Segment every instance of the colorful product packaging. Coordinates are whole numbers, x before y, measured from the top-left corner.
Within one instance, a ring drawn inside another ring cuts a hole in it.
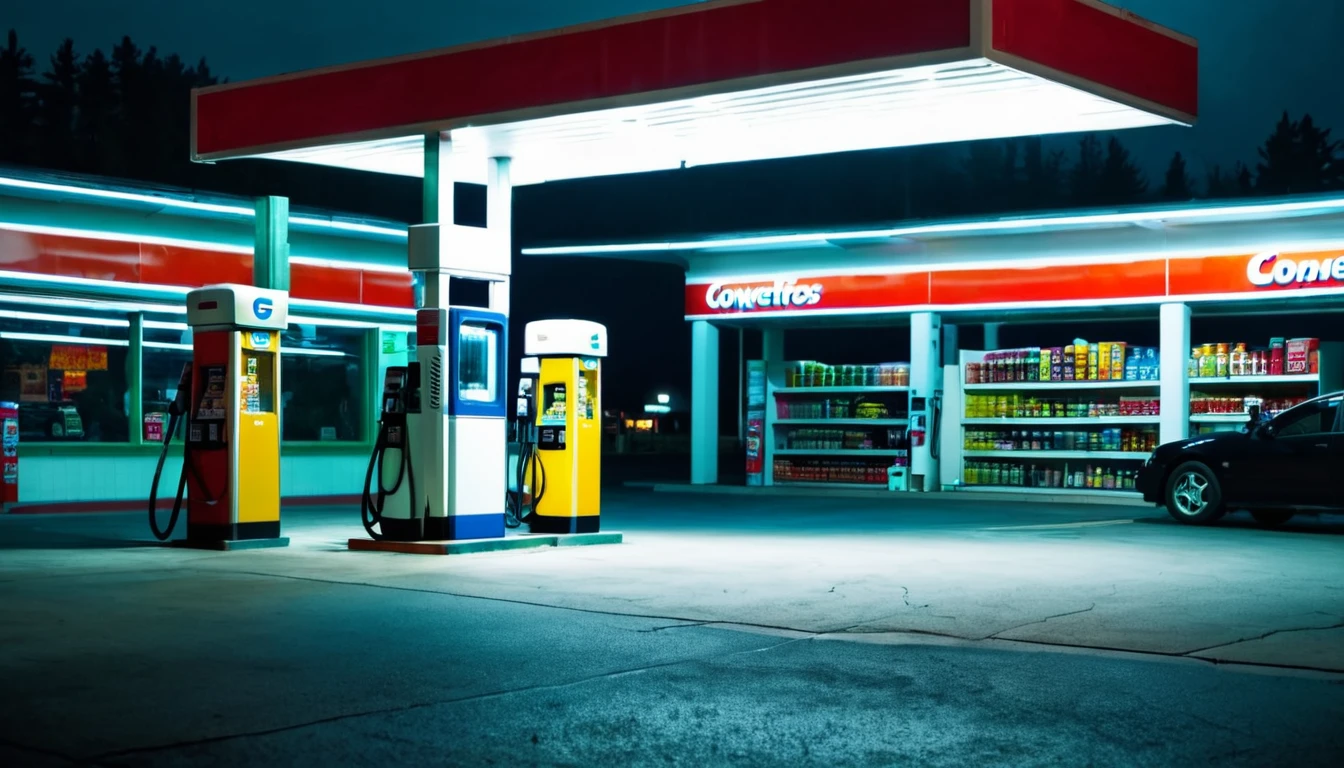
[[[1284,348],[1284,373],[1288,375],[1305,375],[1313,372],[1311,362],[1313,355],[1319,348],[1319,340],[1312,338],[1287,339]]]
[[[1270,354],[1269,375],[1283,375],[1285,370],[1285,350],[1286,342],[1284,338],[1276,337],[1271,339],[1270,346]]]
[[[1123,342],[1117,342],[1111,344],[1111,364],[1110,368],[1112,380],[1122,380],[1126,377],[1125,369],[1127,344]]]

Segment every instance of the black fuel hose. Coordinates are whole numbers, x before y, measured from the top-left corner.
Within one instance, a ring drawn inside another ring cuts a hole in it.
[[[507,494],[507,501],[505,521],[508,528],[518,528],[524,523],[530,522],[545,491],[545,471],[534,445],[527,441],[520,441],[518,461],[515,471],[515,491]],[[532,490],[531,505],[525,505],[523,500],[525,487]]]
[[[412,460],[408,445],[400,448],[401,457],[397,480],[392,488],[385,488],[383,484],[385,455],[389,447],[387,439],[387,426],[380,426],[379,433],[367,471],[363,494],[361,500],[361,517],[364,528],[371,538],[377,541],[387,540],[382,533],[376,529],[381,527],[386,498],[400,490],[404,481],[407,485],[410,497],[410,520],[420,519],[423,534],[423,517],[417,518],[416,511],[416,491]],[[377,501],[373,499],[374,477],[377,473]]]
[[[160,541],[167,541],[172,535],[179,520],[186,489],[188,466],[188,457],[184,454],[182,468],[175,500],[167,526],[162,529],[158,526],[157,511],[157,499],[161,476],[168,453],[172,437],[179,425],[181,418],[180,414],[171,414],[163,439],[163,444],[154,475],[148,505],[148,518],[152,534]]]

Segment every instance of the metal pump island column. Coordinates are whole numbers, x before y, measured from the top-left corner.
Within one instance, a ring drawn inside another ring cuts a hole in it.
[[[184,458],[188,516],[187,543],[228,549],[231,542],[248,542],[253,546],[286,546],[288,539],[280,537],[280,334],[287,326],[288,292],[241,285],[217,285],[193,291],[187,295],[187,318],[193,332],[193,353]]]

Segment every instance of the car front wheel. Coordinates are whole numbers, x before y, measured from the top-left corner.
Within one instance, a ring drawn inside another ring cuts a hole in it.
[[[1166,490],[1166,506],[1170,515],[1182,524],[1193,525],[1204,525],[1217,521],[1225,513],[1219,481],[1207,466],[1199,462],[1187,462],[1176,469],[1169,477]]]

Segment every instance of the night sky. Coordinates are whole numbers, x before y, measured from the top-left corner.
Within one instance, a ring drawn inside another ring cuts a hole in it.
[[[199,4],[168,0],[63,0],[12,0],[0,18],[0,28],[13,26],[41,64],[65,36],[74,38],[78,52],[111,47],[125,33],[143,48],[153,45],[191,61],[206,56],[214,72],[235,81],[296,70],[431,49],[685,4],[656,0],[385,0],[377,4],[347,0],[235,0],[226,4]],[[1318,123],[1344,134],[1343,48],[1337,41],[1344,28],[1344,0],[1112,0],[1114,4],[1199,39],[1201,50],[1201,124],[1193,129],[1157,128],[1124,132],[1123,137],[1156,187],[1173,151],[1183,151],[1197,180],[1211,164],[1255,163],[1255,148],[1266,138],[1282,110],[1313,113]],[[778,161],[758,170],[713,167],[636,179],[602,179],[524,188],[518,192],[515,228],[519,246],[555,239],[586,242],[668,235],[699,228],[780,228],[859,223],[896,217],[881,153]],[[649,391],[687,387],[688,332],[681,320],[680,270],[619,262],[586,262],[526,259],[515,269],[514,322],[542,317],[579,316],[605,323],[613,330],[608,392],[619,406],[637,406]],[[812,340],[801,334],[788,353],[804,357],[816,345],[835,350],[835,338]],[[711,198],[733,183],[736,215],[729,216]],[[842,195],[840,219],[817,203]],[[734,365],[737,351],[726,344],[724,365]],[[901,347],[902,332],[890,333],[892,346]]]

